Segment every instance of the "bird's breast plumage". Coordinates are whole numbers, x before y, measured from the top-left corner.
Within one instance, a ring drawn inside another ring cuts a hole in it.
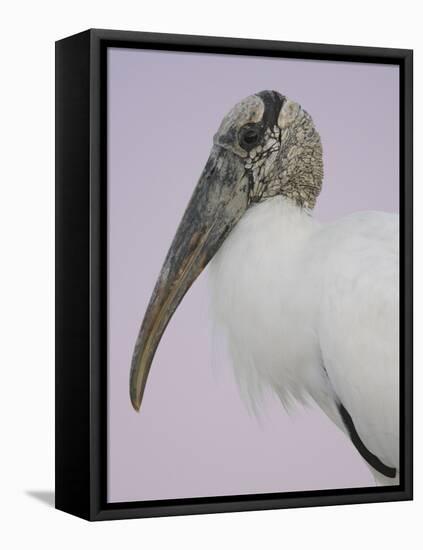
[[[302,401],[316,371],[313,364],[316,359],[316,336],[313,332],[313,305],[317,305],[318,299],[311,303],[302,272],[305,259],[305,248],[318,225],[309,215],[287,199],[276,197],[250,208],[226,240],[210,266],[210,273],[212,292],[212,307],[218,326],[222,328],[226,336],[236,375],[243,395],[248,399],[257,400],[265,386],[271,386],[287,404],[293,397]]]

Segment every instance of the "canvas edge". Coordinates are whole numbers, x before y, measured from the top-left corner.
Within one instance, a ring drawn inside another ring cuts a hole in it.
[[[89,348],[90,341],[89,302],[89,229],[90,209],[89,196],[90,174],[89,140],[90,94],[90,61],[89,48],[91,32],[87,31],[56,43],[55,52],[55,192],[55,271],[56,281],[55,314],[56,347],[55,356],[55,504],[56,508],[86,519],[90,518],[90,413],[90,371]]]

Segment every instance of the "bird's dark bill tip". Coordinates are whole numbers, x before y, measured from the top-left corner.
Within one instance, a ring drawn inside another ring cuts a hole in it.
[[[139,401],[139,403],[132,401],[132,405],[135,412],[139,413],[140,411],[140,407],[141,403]]]
[[[131,385],[130,392],[130,398],[133,409],[137,412],[139,412],[141,407],[142,395],[137,395],[138,392],[137,392],[135,388]]]

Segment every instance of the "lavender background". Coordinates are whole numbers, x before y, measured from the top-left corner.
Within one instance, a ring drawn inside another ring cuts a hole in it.
[[[239,397],[229,362],[221,349],[213,361],[206,271],[196,282],[179,307],[164,336],[155,357],[140,414],[133,412],[128,393],[128,374],[134,342],[160,267],[185,207],[208,156],[214,134],[224,114],[241,98],[264,89],[275,89],[302,104],[310,112],[322,136],[325,164],[324,187],[314,214],[319,220],[331,220],[353,211],[371,209],[397,212],[399,171],[398,153],[399,93],[398,68],[393,66],[162,52],[122,49],[109,49],[109,151],[109,295],[108,498],[110,502],[367,486],[374,484],[371,474],[351,444],[317,408],[299,408],[289,415],[271,395],[261,420],[249,415]]]

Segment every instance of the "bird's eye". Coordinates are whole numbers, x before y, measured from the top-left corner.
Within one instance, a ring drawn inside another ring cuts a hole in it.
[[[243,134],[243,141],[247,144],[251,144],[256,143],[258,138],[258,134],[253,130],[249,130]]]
[[[251,127],[245,127],[240,130],[239,139],[240,144],[244,149],[248,151],[255,147],[259,140],[259,132],[257,128],[249,126]]]

